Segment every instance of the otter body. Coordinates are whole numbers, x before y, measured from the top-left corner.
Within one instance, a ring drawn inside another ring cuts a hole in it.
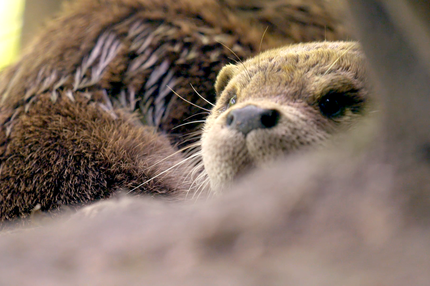
[[[67,5],[57,19],[51,22],[26,50],[19,61],[0,74],[0,221],[26,216],[39,204],[42,211],[52,210],[64,205],[79,205],[110,196],[117,189],[133,190],[133,194],[178,195],[190,189],[187,165],[169,144],[169,140],[176,143],[185,134],[198,128],[188,124],[171,131],[187,117],[201,111],[175,96],[171,89],[190,101],[207,108],[208,104],[194,92],[194,87],[210,101],[215,93],[213,86],[216,75],[223,65],[229,62],[232,55],[221,43],[231,48],[238,57],[245,58],[259,51],[261,39],[265,29],[270,28],[263,39],[263,49],[291,42],[340,38],[345,35],[320,1],[304,1],[298,4],[288,1],[253,1],[253,5],[245,1],[184,0],[178,1],[136,0],[79,0]],[[158,133],[169,134],[168,139]]]

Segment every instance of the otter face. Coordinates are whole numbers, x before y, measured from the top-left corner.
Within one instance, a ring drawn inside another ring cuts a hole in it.
[[[255,167],[262,167],[280,157],[308,146],[323,145],[331,135],[348,128],[358,120],[364,112],[368,93],[365,82],[364,59],[358,45],[350,42],[321,42],[295,45],[265,52],[238,65],[228,65],[221,70],[216,82],[217,102],[206,122],[202,138],[202,153],[205,169],[209,177],[212,190],[217,191],[248,170]]]

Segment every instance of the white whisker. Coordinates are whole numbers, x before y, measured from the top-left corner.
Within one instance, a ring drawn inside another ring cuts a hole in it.
[[[197,113],[190,116],[184,119],[184,121],[185,121],[193,117],[204,114],[211,114],[208,112],[199,112],[201,113]]]
[[[175,155],[179,153],[181,153],[186,150],[191,148],[200,146],[200,142],[197,143],[193,144],[192,144],[181,149],[168,156],[167,156],[161,160],[158,161],[149,167],[146,168],[146,170],[148,170],[154,167],[160,163],[161,163]]]
[[[206,121],[204,120],[195,120],[197,121],[193,121],[185,123],[178,125],[171,129],[171,131],[172,131],[180,127],[191,124],[198,123],[203,123]]]
[[[202,194],[205,190],[206,188],[204,187],[206,187],[209,180],[209,178],[206,178],[203,182],[199,187],[197,191],[198,194],[196,199],[194,200],[197,202]]]
[[[195,147],[194,149],[188,150],[189,153],[186,158],[190,160],[189,161],[190,165],[186,168],[187,170],[191,169],[201,161],[200,158],[195,158],[198,156],[196,155],[200,150],[200,149]],[[197,155],[200,156],[200,155],[201,154]],[[198,150],[195,150],[196,149]]]
[[[148,180],[140,184],[134,188],[130,190],[127,194],[129,194],[131,193],[142,186],[152,181],[162,175],[166,173],[180,165],[183,164],[192,158],[193,157],[191,157],[183,160],[169,168]],[[195,156],[194,154],[193,156]]]
[[[197,140],[198,140],[201,138],[197,136],[191,138],[187,138],[187,139],[180,142],[182,144],[186,144],[184,143],[191,142]],[[196,141],[195,143],[197,143]]]
[[[195,106],[196,107],[205,111],[211,112],[211,111],[205,108],[199,106],[187,100],[181,96],[168,85],[166,85],[174,94],[183,100],[191,105]]]
[[[261,51],[263,40],[268,30],[269,26],[267,26],[263,33],[262,37],[260,41],[258,53],[261,53]],[[258,67],[260,67],[260,63],[261,59],[259,56],[258,61]]]
[[[342,53],[329,67],[328,70],[322,75],[326,75],[331,69],[341,58],[343,56],[349,51],[353,48],[353,45],[352,45]]]
[[[212,106],[215,107],[215,105],[203,97],[194,87],[190,82],[190,85],[196,94],[206,102]]]
[[[203,131],[199,130],[195,132],[193,132],[183,137],[187,140],[180,141],[182,142],[179,143],[183,144],[194,140],[199,140],[201,136],[202,132]]]
[[[202,135],[202,130],[200,129],[197,130],[192,132],[190,132],[186,135],[183,136],[186,138],[191,138],[196,137]]]
[[[191,186],[191,188],[198,185],[198,187],[194,193],[191,199],[194,199],[195,195],[197,194],[200,189],[202,185],[208,178],[207,173],[202,170],[202,171],[194,180]]]
[[[249,78],[250,80],[251,78],[250,74],[249,72],[244,64],[238,55],[230,48],[224,44],[218,41],[216,41],[230,51],[238,60],[238,61],[243,67],[247,74]]]
[[[204,169],[204,166],[202,162],[200,162],[200,163],[193,167],[193,168],[190,172],[189,176],[193,177],[194,178],[192,183],[190,186],[190,190],[193,190],[193,198],[198,190],[201,188],[202,181],[206,179],[207,178],[207,174]],[[186,198],[188,198],[189,192],[188,192],[186,196]],[[198,174],[197,176],[195,175]]]
[[[327,25],[324,25],[324,42],[328,41],[327,40]]]

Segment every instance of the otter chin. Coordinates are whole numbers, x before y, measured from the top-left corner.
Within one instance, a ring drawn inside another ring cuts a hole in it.
[[[325,145],[333,135],[351,128],[367,111],[369,90],[366,83],[364,57],[358,44],[353,42],[320,42],[294,45],[267,51],[242,63],[225,66],[218,75],[215,86],[217,94],[217,101],[205,124],[202,137],[202,152],[203,162],[213,191],[219,191],[238,177],[257,167],[264,167],[279,158],[306,148]]]

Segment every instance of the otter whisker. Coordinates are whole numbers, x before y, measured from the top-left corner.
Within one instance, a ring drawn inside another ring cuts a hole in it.
[[[199,112],[201,113],[197,113],[190,116],[184,119],[183,121],[185,121],[193,117],[205,114],[209,115],[211,113],[207,112]]]
[[[202,182],[204,183],[200,184],[199,188],[198,188],[196,193],[194,194],[198,194],[196,198],[195,199],[196,203],[197,202],[204,191],[206,188],[204,187],[208,185],[207,184],[209,180],[209,178],[207,178]],[[193,195],[192,200],[194,197]]]
[[[190,186],[185,196],[185,199],[188,199],[190,193],[192,192],[194,197],[197,192],[201,189],[205,187],[205,180],[209,180],[207,174],[204,169],[204,165],[202,161],[201,160],[201,152],[199,151],[195,154],[199,156],[196,156],[193,161],[198,161],[198,163],[193,166],[184,180],[188,182],[190,177],[193,178]]]
[[[171,167],[153,177],[135,187],[128,192],[126,193],[128,194],[132,193],[134,191],[144,185],[152,181],[162,175],[183,164],[186,162],[187,162],[196,155],[191,156],[193,157],[187,158],[177,163]]]
[[[203,123],[206,121],[204,120],[196,120],[194,121],[193,121],[185,123],[178,125],[171,129],[171,131],[172,131],[180,127],[191,124],[198,123]]]
[[[259,44],[259,48],[258,53],[260,53],[262,48],[262,45],[265,35],[267,32],[269,28],[269,27],[268,25],[264,31]],[[259,56],[258,61],[258,67],[260,67],[260,64],[261,60]]]
[[[201,160],[201,151],[197,151],[195,155],[199,155],[194,158],[193,162],[195,165],[190,172],[190,175],[193,177],[197,175],[198,172],[200,177],[200,174],[201,176],[203,169],[204,171],[204,166],[202,161]],[[197,177],[196,178],[197,180]]]
[[[190,141],[188,140],[199,139],[201,137],[202,131],[200,130],[192,133],[196,133],[195,134],[191,134],[191,133],[187,135],[183,135],[184,139],[188,139],[180,142],[183,143]],[[199,142],[198,142],[199,144],[201,143]],[[197,143],[196,141],[195,143]]]
[[[148,170],[154,167],[160,163],[161,163],[175,155],[184,151],[188,149],[193,149],[191,148],[197,147],[201,145],[199,141],[198,143],[192,144],[181,149],[168,156],[167,156],[161,160],[158,161],[149,167],[145,169]]]
[[[190,137],[197,136],[202,134],[202,130],[201,128],[195,131],[187,133],[189,134],[183,135],[186,137]]]
[[[185,178],[184,180],[189,180],[190,177],[193,178],[190,187],[191,190],[203,176],[207,176],[205,171],[204,173],[204,165],[202,161],[201,150],[197,150],[194,155],[196,156],[191,160],[190,165],[187,169],[188,174]]]
[[[195,173],[200,172],[200,173],[198,177],[199,178],[193,179],[192,183],[189,187],[189,189],[185,197],[186,198],[188,198],[190,192],[192,192],[194,194],[199,188],[200,184],[199,182],[203,180],[201,179],[208,177],[204,174],[203,176],[203,169],[201,165],[198,166],[194,167],[192,173]],[[186,178],[187,182],[189,182],[189,178]]]
[[[211,192],[209,187],[210,181],[209,177],[201,184],[205,187],[202,187],[206,190],[209,190],[208,194],[206,198],[206,202],[207,201],[215,196],[215,192]]]
[[[237,65],[243,65],[244,67],[244,69],[249,79],[251,79],[250,73],[248,71],[242,62],[243,61],[239,61],[231,57],[228,57],[228,59],[232,61]]]
[[[200,152],[201,148],[200,144],[198,145],[196,145],[191,148],[187,149],[185,153],[187,158],[191,156],[191,155],[198,154],[196,153]],[[194,158],[191,163],[195,165],[196,164],[200,162],[201,162],[201,158]]]
[[[324,41],[325,43],[327,39],[326,35],[327,37],[327,25],[324,25]]]
[[[192,185],[191,183],[191,187],[197,184],[199,180],[203,179],[201,178],[206,178],[207,176],[206,172],[202,172],[205,170],[204,169],[203,163],[199,163],[194,169],[193,167],[193,174],[194,176],[196,172],[197,173],[198,170],[196,169],[201,169],[202,173],[201,171],[200,174],[194,179]]]
[[[353,48],[353,45],[352,45],[344,51],[329,67],[325,73],[322,75],[326,75],[333,67],[341,58],[343,56],[349,51]]]
[[[190,82],[191,89],[192,88],[196,94],[206,102],[212,106],[215,107],[215,105],[203,97],[194,87]]]
[[[216,41],[230,51],[238,60],[238,61],[239,62],[235,61],[236,63],[240,63],[243,67],[247,74],[250,80],[251,78],[250,74],[248,70],[238,55],[230,48],[226,45],[218,41]]]
[[[184,135],[185,140],[184,140],[179,143],[183,144],[187,142],[189,142],[193,140],[197,140],[201,137],[202,131],[203,130],[198,130],[196,131],[191,133],[185,136]]]
[[[216,196],[217,194],[217,192],[209,191],[209,196],[208,194],[207,200],[208,200]],[[210,190],[210,181],[208,177],[208,179],[205,183],[204,181],[205,187],[206,188],[209,190]]]
[[[199,140],[200,138],[200,136],[196,136],[188,138],[187,139],[180,142],[182,144],[184,144],[188,142],[192,142],[194,140]]]
[[[190,134],[184,135],[184,138],[191,139],[193,139],[201,137],[202,133],[202,130],[201,129],[193,132],[188,133]]]
[[[187,157],[189,157],[193,156],[192,160],[189,161],[190,165],[185,168],[187,171],[189,175],[193,175],[194,176],[196,172],[195,168],[198,167],[200,168],[201,162],[201,157],[200,150],[196,150],[193,154],[189,154],[191,155]]]
[[[191,158],[189,157],[199,154],[197,155],[201,155],[201,146],[200,142],[196,142],[198,143],[193,144],[192,148],[188,148],[186,158]],[[191,169],[195,167],[193,166],[200,164],[202,161],[200,157],[196,156],[191,159],[190,162],[191,165],[186,169]]]
[[[202,132],[202,128],[200,128],[195,131],[187,133],[189,134],[183,135],[184,138],[191,138],[201,136]]]
[[[181,96],[168,85],[166,85],[174,94],[186,102],[198,108],[208,112],[212,112],[211,111],[205,108],[199,106],[187,100]]]
[[[205,182],[208,178],[205,172],[202,172],[197,178],[193,180],[193,182],[190,187],[190,190],[192,190],[192,196],[190,199],[193,200],[196,195],[201,191],[204,186]],[[189,199],[189,192],[188,191],[185,197],[187,199]]]

